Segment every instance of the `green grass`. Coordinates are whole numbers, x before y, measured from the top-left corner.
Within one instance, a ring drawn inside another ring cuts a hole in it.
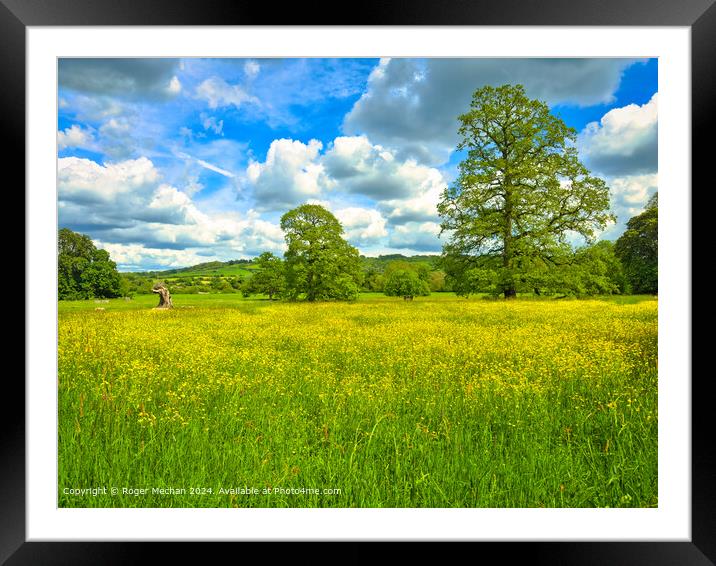
[[[64,507],[228,507],[235,506],[326,507],[652,507],[657,505],[657,304],[653,296],[589,300],[538,300],[496,301],[437,294],[410,302],[368,293],[354,303],[284,303],[217,295],[174,295],[175,310],[155,311],[156,295],[98,303],[89,301],[59,302],[59,506]],[[92,487],[149,488],[147,495],[72,496],[62,491]],[[299,494],[219,494],[219,488],[297,488]],[[185,488],[185,495],[153,495],[150,488]],[[304,489],[340,489],[338,494],[312,494]],[[191,488],[210,488],[212,493],[191,494]]]

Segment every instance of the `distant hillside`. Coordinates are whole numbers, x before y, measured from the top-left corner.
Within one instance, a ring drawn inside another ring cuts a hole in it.
[[[201,263],[190,267],[141,272],[126,272],[121,274],[130,293],[137,294],[151,293],[151,288],[156,282],[163,281],[169,285],[173,293],[229,293],[240,292],[242,283],[252,276],[257,267],[253,260],[243,260],[217,261]],[[380,275],[391,261],[402,261],[412,263],[426,263],[431,271],[438,269],[436,263],[438,256],[426,255],[405,256],[401,254],[392,254],[375,257],[360,256],[366,276],[366,290],[375,290],[368,281]]]
[[[224,262],[216,261],[201,263],[189,267],[141,272],[131,272],[139,276],[158,278],[200,276],[210,277],[215,275],[222,276],[249,275],[257,268],[252,260],[243,259]],[[373,257],[361,256],[362,263],[368,266],[377,266],[398,260],[412,262],[429,262],[432,266],[438,256],[432,255],[421,255],[407,256],[400,254],[392,254]]]
[[[421,255],[405,256],[401,254],[391,254],[387,255],[382,255],[375,257],[371,257],[361,256],[361,259],[365,265],[378,266],[383,266],[392,261],[423,262],[429,263],[430,265],[434,267],[436,262],[440,256],[436,255]]]
[[[157,271],[137,272],[136,275],[163,278],[161,277],[182,276],[210,276],[217,275],[221,276],[238,275],[245,275],[250,273],[255,267],[253,260],[232,260],[225,262],[215,261],[202,263],[188,267]]]

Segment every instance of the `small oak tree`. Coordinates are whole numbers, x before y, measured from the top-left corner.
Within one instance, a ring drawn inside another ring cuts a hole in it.
[[[430,295],[430,289],[428,283],[419,277],[415,271],[398,269],[391,272],[388,276],[384,286],[384,294],[388,296],[400,296],[407,300],[412,300],[416,296],[426,296]]]
[[[268,295],[270,301],[281,294],[285,291],[286,285],[283,260],[270,252],[264,252],[255,260],[258,268],[247,283],[247,287],[248,294],[253,293],[259,293]]]
[[[284,255],[286,286],[288,297],[295,299],[303,295],[309,301],[324,299],[354,300],[357,296],[362,282],[362,274],[359,252],[342,237],[343,229],[340,223],[331,212],[318,204],[304,204],[286,213],[282,216],[280,225],[285,234],[287,249]]]

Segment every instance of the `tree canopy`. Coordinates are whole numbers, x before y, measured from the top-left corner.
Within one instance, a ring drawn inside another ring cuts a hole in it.
[[[252,277],[248,279],[244,286],[245,295],[249,295],[253,293],[267,294],[270,300],[284,293],[286,288],[284,264],[283,260],[270,252],[263,252],[255,261],[258,268]]]
[[[443,250],[446,269],[456,290],[468,293],[477,286],[492,285],[507,298],[515,297],[520,284],[529,285],[530,274],[544,272],[560,264],[565,255],[567,236],[580,233],[588,242],[615,217],[609,212],[609,189],[603,180],[592,175],[579,160],[575,143],[577,132],[551,113],[546,103],[528,98],[522,85],[505,85],[498,87],[487,86],[475,91],[469,111],[459,116],[461,140],[457,149],[465,152],[456,183],[444,191],[438,209],[442,219],[441,229],[450,236]]]
[[[106,250],[97,249],[92,241],[88,236],[74,232],[66,227],[58,231],[58,298],[72,300],[96,298],[109,298],[121,296],[121,279],[116,267],[115,262],[111,261],[109,254]]]
[[[324,299],[341,299],[348,300],[357,298],[362,280],[362,273],[359,252],[342,237],[343,229],[340,223],[331,212],[318,204],[304,204],[284,214],[281,219],[280,225],[285,234],[287,249],[284,255],[286,286],[288,296],[295,299],[302,295],[309,301]]]
[[[430,295],[430,289],[428,284],[425,280],[421,279],[415,271],[406,269],[397,269],[390,272],[384,285],[384,294],[388,296],[400,296],[407,300],[412,300],[416,296],[426,296]]]
[[[642,213],[631,218],[627,223],[627,229],[615,243],[615,253],[620,259],[624,267],[624,271],[632,293],[658,293],[658,193],[655,193],[650,199]]]

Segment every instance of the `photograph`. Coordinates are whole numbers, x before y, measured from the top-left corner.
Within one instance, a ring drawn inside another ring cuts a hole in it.
[[[660,58],[650,57],[58,57],[56,61],[57,508],[600,508],[659,508],[659,410],[658,121]]]

